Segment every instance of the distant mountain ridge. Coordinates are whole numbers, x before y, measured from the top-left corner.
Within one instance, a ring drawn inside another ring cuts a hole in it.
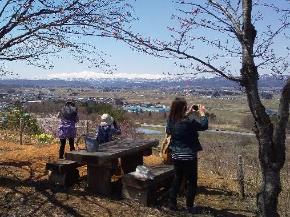
[[[134,79],[118,78],[110,79],[106,78],[98,79],[76,79],[72,80],[50,79],[31,80],[27,79],[4,79],[0,80],[0,88],[22,88],[20,87],[29,88],[61,88],[59,87],[84,88],[88,87],[95,88],[99,88],[132,89],[142,88],[179,89],[192,89],[197,88],[216,89],[220,89],[224,88],[228,89],[235,88],[233,89],[240,88],[238,84],[220,77],[215,77],[211,78],[201,78],[193,79],[195,78],[183,79],[149,79],[151,80],[138,78]],[[262,76],[259,80],[259,87],[263,88],[282,89],[284,81],[273,76]]]

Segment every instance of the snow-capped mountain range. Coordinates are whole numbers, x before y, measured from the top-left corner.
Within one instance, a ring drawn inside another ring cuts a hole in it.
[[[220,77],[197,78],[192,76],[180,76],[157,74],[134,74],[124,73],[104,74],[92,72],[80,72],[76,73],[60,73],[52,74],[46,78],[38,79],[4,79],[0,80],[0,88],[11,87],[79,87],[83,88],[87,87],[98,88],[116,88],[114,89],[123,88],[127,89],[134,88],[145,88],[149,89],[151,88],[172,89],[176,88],[180,89],[192,89],[197,88],[220,89],[239,88],[238,84]],[[259,80],[259,87],[278,90],[282,88],[285,81],[269,75],[262,75]]]

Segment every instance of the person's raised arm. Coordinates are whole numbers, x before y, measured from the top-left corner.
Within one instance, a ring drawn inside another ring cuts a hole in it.
[[[197,121],[193,119],[193,126],[196,131],[203,131],[208,129],[208,119],[205,115],[206,110],[205,106],[201,105],[198,105],[198,111],[200,115],[200,121]]]

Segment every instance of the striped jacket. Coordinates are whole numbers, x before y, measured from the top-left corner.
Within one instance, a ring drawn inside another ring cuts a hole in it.
[[[171,141],[169,147],[172,153],[172,158],[180,160],[190,160],[196,157],[197,152],[202,150],[202,148],[198,138],[198,131],[203,131],[208,129],[208,118],[204,116],[200,118],[200,121],[195,120],[193,117],[187,117],[181,121],[175,123],[169,120],[167,121],[166,130],[167,134],[171,135]]]

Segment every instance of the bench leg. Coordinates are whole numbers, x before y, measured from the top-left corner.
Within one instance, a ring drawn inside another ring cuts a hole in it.
[[[157,198],[155,190],[153,186],[148,186],[147,188],[141,189],[135,188],[131,186],[126,186],[128,185],[123,184],[122,193],[124,198],[130,199],[131,200],[135,200],[145,206],[151,206],[156,204],[156,198]]]
[[[121,158],[121,166],[124,173],[125,174],[135,171],[137,166],[139,165],[143,165],[143,153],[141,154],[133,155]]]
[[[68,187],[72,185],[78,181],[79,177],[79,171],[76,169],[74,169],[66,173],[60,173],[56,171],[53,171],[49,174],[48,179],[51,184],[58,185],[66,187]]]
[[[108,164],[100,165],[96,165],[88,164],[87,169],[88,188],[93,192],[99,194],[110,196],[112,192],[111,191],[112,186],[111,185],[112,167],[111,163],[106,163]]]

